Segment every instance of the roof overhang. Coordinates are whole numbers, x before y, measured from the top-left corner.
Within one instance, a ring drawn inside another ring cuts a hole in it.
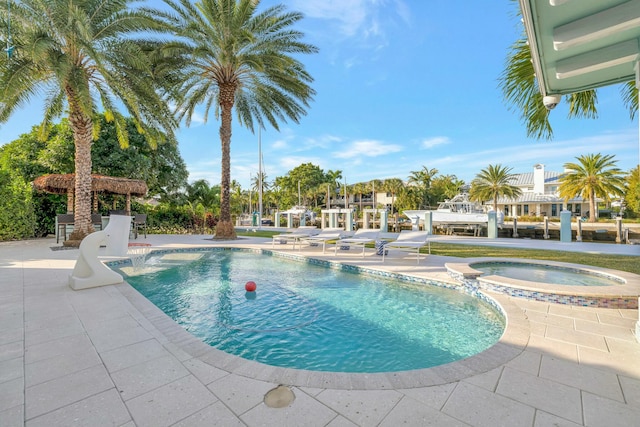
[[[636,65],[640,51],[640,0],[519,0],[537,80],[543,96],[569,94],[636,79]]]

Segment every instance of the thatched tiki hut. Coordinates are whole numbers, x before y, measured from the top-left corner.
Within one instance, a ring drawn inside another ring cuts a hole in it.
[[[148,189],[145,181],[116,177],[112,177],[92,174],[93,210],[94,213],[98,211],[98,200],[97,193],[101,192],[105,193],[126,195],[126,208],[127,214],[131,214],[131,196],[140,197],[146,195]],[[51,174],[38,177],[33,182],[34,189],[55,194],[67,194],[67,212],[71,214],[74,210],[75,174]]]

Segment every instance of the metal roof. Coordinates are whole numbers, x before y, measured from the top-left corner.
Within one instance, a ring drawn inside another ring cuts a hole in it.
[[[534,173],[523,173],[521,174],[514,174],[511,180],[511,184],[519,187],[530,186],[534,185]],[[548,184],[558,180],[562,175],[562,173],[550,171],[544,171],[544,183]]]
[[[640,0],[519,0],[525,27],[531,49],[531,53],[537,80],[543,96],[552,95],[562,95],[579,92],[621,82],[632,81],[636,78],[635,64],[638,60],[640,31]]]
[[[565,199],[555,195],[525,192],[515,199],[511,198],[501,197],[498,198],[498,204],[516,204],[539,203],[541,204],[546,203],[559,203],[561,204],[565,202]],[[582,197],[578,196],[567,200],[568,203],[582,203],[586,201]],[[488,201],[484,203],[491,203],[491,201]]]

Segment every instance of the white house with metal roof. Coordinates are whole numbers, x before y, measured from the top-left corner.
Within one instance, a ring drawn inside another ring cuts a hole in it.
[[[559,196],[559,182],[563,173],[551,171],[546,171],[543,164],[536,164],[533,168],[533,172],[527,173],[515,174],[511,184],[521,189],[522,193],[517,199],[503,198],[498,198],[498,209],[508,216],[514,217],[533,216],[559,217],[562,210],[569,210],[576,216],[583,216],[589,210],[589,203],[580,197],[565,200]]]

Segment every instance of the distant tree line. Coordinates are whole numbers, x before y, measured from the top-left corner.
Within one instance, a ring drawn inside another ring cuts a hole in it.
[[[311,163],[305,163],[270,181],[265,173],[254,175],[248,188],[244,188],[236,181],[231,181],[230,204],[233,217],[257,211],[260,183],[263,191],[263,215],[300,204],[318,212],[327,206],[344,207],[345,200],[353,200],[350,206],[360,211],[365,208],[390,208],[393,215],[407,209],[436,208],[439,202],[454,197],[466,184],[474,200],[494,204],[498,197],[516,197],[520,194],[512,184],[511,168],[500,165],[490,165],[481,171],[469,185],[454,175],[446,175],[425,166],[416,171],[410,171],[406,179],[397,178],[377,179],[349,184],[344,182],[341,170],[325,170]],[[129,146],[123,149],[118,142],[114,125],[99,115],[100,132],[93,145],[93,173],[144,180],[150,189],[146,199],[134,201],[132,211],[147,214],[150,231],[160,233],[210,233],[218,222],[220,211],[220,185],[212,185],[204,179],[187,183],[188,173],[175,143],[165,143],[151,149],[144,135],[138,132],[133,122],[128,120]],[[74,173],[74,150],[73,135],[65,119],[48,130],[48,137],[44,142],[39,139],[39,126],[0,148],[0,241],[44,236],[54,232],[55,214],[67,212],[66,196],[35,192],[30,183],[37,177],[48,173]],[[586,200],[624,198],[625,217],[636,217],[640,211],[640,185],[637,168],[626,174],[617,168],[612,155],[591,154],[577,157],[577,161],[564,164],[568,172],[561,178],[559,192],[567,199],[580,195]],[[125,199],[122,195],[99,194],[98,209],[105,216],[110,210],[124,207]],[[381,191],[391,196],[391,206],[383,206],[373,195]]]

